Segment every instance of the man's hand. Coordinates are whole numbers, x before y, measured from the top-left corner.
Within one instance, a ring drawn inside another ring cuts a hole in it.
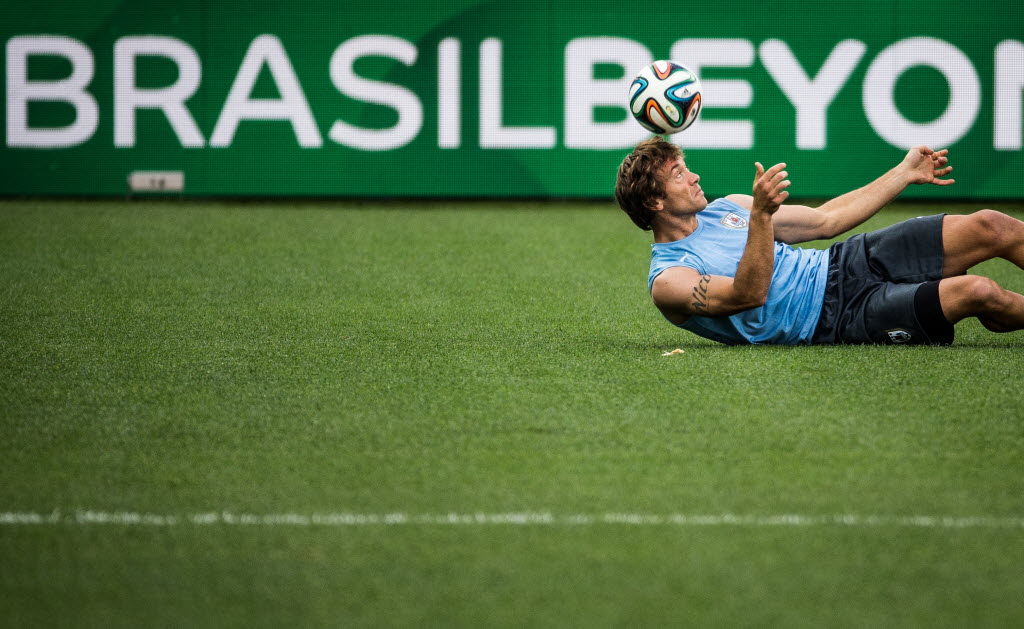
[[[787,164],[781,163],[774,165],[766,172],[760,162],[755,162],[755,176],[753,186],[753,192],[752,213],[763,213],[769,216],[773,215],[790,194],[785,189],[789,187],[790,183],[786,178],[788,174],[784,169]]]
[[[952,172],[952,167],[948,165],[947,148],[936,152],[925,146],[919,146],[911,149],[899,166],[907,178],[908,183],[919,184],[949,185],[954,183],[954,179],[940,179]]]

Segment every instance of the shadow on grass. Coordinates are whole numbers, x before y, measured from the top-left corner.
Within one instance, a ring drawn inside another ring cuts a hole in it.
[[[991,340],[981,340],[957,341],[950,345],[912,345],[906,346],[871,344],[799,345],[726,345],[700,341],[660,342],[652,342],[606,338],[600,343],[609,349],[631,351],[665,353],[679,348],[685,352],[720,353],[755,352],[763,351],[774,352],[794,352],[815,353],[823,351],[849,353],[862,353],[868,351],[904,352],[911,351],[954,352],[959,350],[984,351],[1024,351],[1024,339],[1002,339],[994,336]]]

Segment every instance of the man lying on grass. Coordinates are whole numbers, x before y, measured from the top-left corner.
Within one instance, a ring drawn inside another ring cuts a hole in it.
[[[1024,223],[997,211],[983,210],[967,216],[938,215],[913,219],[834,244],[828,251],[792,248],[790,244],[835,237],[863,223],[912,184],[952,185],[946,150],[936,152],[924,146],[912,148],[900,164],[873,182],[815,208],[784,204],[790,183],[783,163],[766,170],[757,162],[752,196],[735,194],[708,203],[699,184],[700,177],[688,169],[679,147],[656,137],[640,143],[619,167],[616,189],[618,204],[641,229],[654,231],[654,243],[648,283],[655,305],[671,323],[704,337],[727,344],[952,343],[955,322],[976,316],[987,329],[1000,333],[1024,328],[1024,296],[1004,289],[989,278],[965,274],[973,265],[1000,256],[1024,269]]]

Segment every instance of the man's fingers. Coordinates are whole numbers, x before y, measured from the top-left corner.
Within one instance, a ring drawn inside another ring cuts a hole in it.
[[[755,207],[770,214],[774,214],[789,194],[785,189],[790,185],[788,174],[785,170],[786,163],[778,163],[765,171],[761,162],[755,162],[756,175],[754,185]]]
[[[760,184],[767,194],[773,194],[778,191],[781,183],[785,182],[788,187],[788,181],[785,181],[789,174],[783,170],[769,176],[766,172],[766,176],[762,178]]]
[[[775,176],[765,187],[766,192],[770,195],[775,194],[779,191],[784,189],[790,186],[791,182],[785,178],[785,173],[780,173],[775,175]]]
[[[934,172],[935,176],[938,177],[944,176],[948,174],[953,170],[953,166],[948,166],[941,169],[936,169]]]
[[[763,170],[763,166],[759,162],[755,164],[758,168],[758,174],[754,180],[755,187],[758,185],[770,185],[776,175],[785,167],[784,163],[777,164],[773,166],[766,171]]]
[[[787,165],[784,163],[775,164],[766,171],[763,166],[760,162],[755,162],[756,173],[757,172],[762,175],[766,174],[770,176],[782,169]]]
[[[771,193],[765,201],[765,204],[761,207],[770,214],[776,213],[789,196],[789,191],[779,188]],[[787,187],[789,182],[783,182]]]

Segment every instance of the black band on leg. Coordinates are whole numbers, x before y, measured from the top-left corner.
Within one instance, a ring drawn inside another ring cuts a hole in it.
[[[929,340],[933,344],[952,344],[955,333],[954,325],[948,321],[942,311],[939,295],[939,281],[930,281],[921,284],[914,295],[914,307],[917,318]]]

